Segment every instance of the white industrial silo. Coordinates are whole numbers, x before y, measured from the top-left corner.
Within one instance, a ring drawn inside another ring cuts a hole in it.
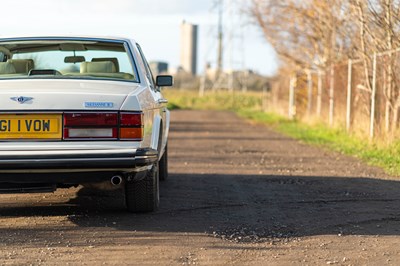
[[[196,76],[197,70],[197,53],[198,31],[198,26],[183,21],[181,25],[181,66],[185,72],[189,73]]]

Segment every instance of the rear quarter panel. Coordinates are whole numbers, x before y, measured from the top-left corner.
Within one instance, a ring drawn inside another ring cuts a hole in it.
[[[167,139],[169,124],[169,114],[166,109],[165,105],[158,103],[158,100],[162,98],[161,93],[151,86],[150,82],[146,76],[144,66],[145,62],[143,62],[135,42],[131,40],[129,44],[129,47],[135,60],[140,81],[143,88],[137,95],[142,112],[144,116],[144,137],[141,145],[145,148],[148,147],[158,150],[160,152],[159,157],[163,154],[164,149]],[[127,101],[123,106],[123,110],[129,110],[130,106],[128,98]]]

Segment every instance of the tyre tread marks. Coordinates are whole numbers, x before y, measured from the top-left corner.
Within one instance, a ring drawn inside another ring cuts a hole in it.
[[[125,188],[125,195],[126,203],[128,211],[140,213],[141,212],[150,212],[155,211],[158,207],[159,196],[158,195],[158,173],[158,166],[156,163],[146,174],[145,178],[139,181],[127,182]]]

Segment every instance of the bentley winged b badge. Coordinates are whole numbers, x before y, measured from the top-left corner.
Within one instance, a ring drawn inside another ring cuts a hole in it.
[[[19,103],[22,104],[31,100],[35,98],[32,97],[19,96],[17,97],[11,97],[10,99]]]

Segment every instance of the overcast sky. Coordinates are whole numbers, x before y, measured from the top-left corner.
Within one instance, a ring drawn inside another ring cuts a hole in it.
[[[183,20],[199,25],[199,67],[201,71],[206,61],[215,65],[216,57],[216,30],[217,18],[214,6],[215,0],[33,0],[7,1],[7,11],[2,13],[1,17],[2,25],[0,35],[59,35],[66,34],[70,35],[79,34],[90,35],[123,36],[131,37],[140,43],[149,61],[167,61],[171,67],[177,67],[179,63],[180,39],[180,25]],[[272,75],[277,67],[277,61],[273,50],[265,41],[260,31],[248,22],[248,18],[242,17],[242,23],[240,23],[236,14],[236,19],[231,23],[226,19],[226,27],[232,24],[236,31],[233,36],[234,42],[232,63],[234,68],[240,68],[243,64],[249,69],[253,69],[263,74]],[[226,46],[225,57],[225,66],[229,65],[229,48]],[[243,43],[240,37],[240,24],[245,24]],[[225,13],[225,19],[229,12]],[[230,0],[225,0],[226,4]]]

